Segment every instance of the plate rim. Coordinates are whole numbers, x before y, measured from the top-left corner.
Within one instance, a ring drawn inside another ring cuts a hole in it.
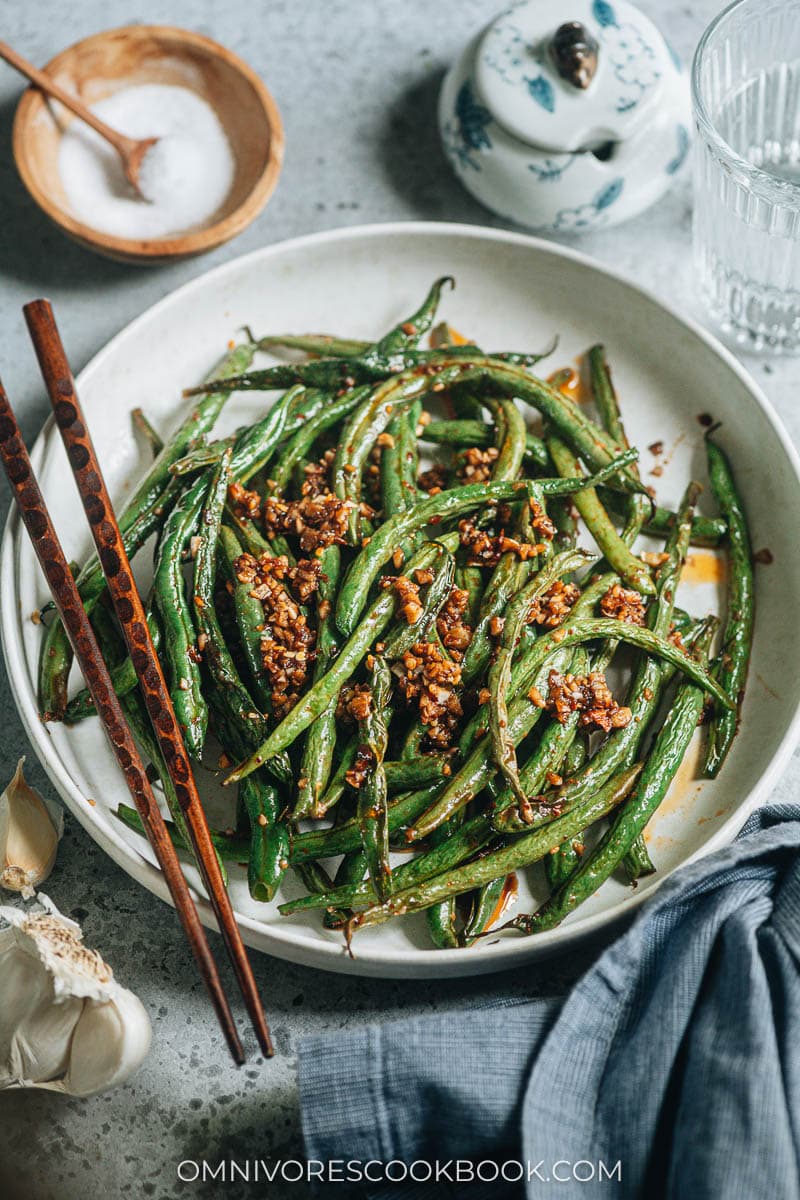
[[[579,941],[613,928],[635,915],[641,905],[677,870],[730,843],[783,772],[800,737],[800,702],[768,767],[742,804],[718,827],[705,844],[655,881],[645,894],[632,894],[612,909],[582,918],[529,939],[499,939],[474,957],[432,949],[403,949],[384,954],[368,948],[350,960],[341,944],[320,940],[317,944],[297,940],[292,925],[267,927],[250,916],[236,914],[244,941],[253,948],[305,966],[365,977],[453,978],[498,972],[522,963],[557,954]],[[119,330],[88,362],[75,381],[79,390],[128,335],[168,306],[182,303],[193,291],[240,269],[245,264],[320,245],[396,235],[458,237],[522,246],[576,263],[616,282],[660,308],[703,343],[707,349],[733,371],[767,419],[782,446],[800,488],[800,456],[774,406],[746,368],[715,335],[647,287],[575,248],[517,231],[463,223],[430,221],[394,221],[337,227],[271,243],[217,265],[167,293]],[[33,750],[64,804],[101,849],[131,877],[165,902],[172,903],[160,870],[113,830],[105,830],[98,822],[52,746],[46,726],[39,719],[35,695],[22,684],[28,675],[20,638],[12,636],[20,602],[15,585],[22,526],[13,502],[6,517],[0,549],[0,634],[12,696]],[[30,452],[35,471],[41,466],[52,430],[52,418],[47,417]],[[215,928],[213,913],[207,901],[194,892],[203,924]]]

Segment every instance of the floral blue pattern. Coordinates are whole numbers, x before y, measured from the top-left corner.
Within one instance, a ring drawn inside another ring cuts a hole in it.
[[[547,111],[551,113],[555,111],[555,92],[551,83],[543,76],[538,76],[533,78],[527,77],[526,82],[529,92],[532,98]]]
[[[489,110],[477,101],[469,81],[465,81],[458,92],[455,104],[454,120],[446,123],[443,130],[445,149],[452,159],[459,164],[462,169],[468,167],[479,172],[482,166],[473,154],[492,149],[492,142],[488,130],[492,120]]]
[[[466,81],[459,90],[456,101],[456,117],[459,123],[462,138],[466,146],[473,150],[491,149],[491,141],[486,130],[487,125],[491,123],[491,115],[488,109],[476,100],[470,83]]]
[[[595,20],[603,27],[617,26],[616,16],[613,7],[605,0],[594,0],[592,11]]]
[[[605,212],[617,199],[623,190],[624,182],[623,177],[617,177],[602,188],[591,201],[573,208],[562,209],[557,213],[553,226],[555,230],[562,232],[579,232],[599,223]]]
[[[624,185],[624,181],[622,177],[617,177],[602,189],[595,197],[593,203],[595,208],[600,211],[610,206],[618,197],[621,193]]]
[[[526,46],[523,33],[516,25],[508,22],[497,24],[492,31],[491,44],[484,52],[483,61],[508,84],[516,86],[523,80],[523,70],[530,55],[530,47]],[[538,60],[538,56],[534,54],[533,58]]]
[[[683,164],[686,158],[689,148],[690,141],[688,128],[681,124],[676,127],[677,145],[677,150],[675,155],[667,164],[665,169],[668,175],[676,174]]]
[[[561,178],[568,168],[577,161],[577,155],[569,155],[559,158],[546,158],[540,163],[527,163],[528,170],[533,173],[540,182],[552,182]]]

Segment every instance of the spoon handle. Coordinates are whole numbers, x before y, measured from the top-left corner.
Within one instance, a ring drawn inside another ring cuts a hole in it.
[[[6,43],[0,40],[0,57],[48,95],[57,100],[93,129],[113,146],[123,158],[130,155],[135,146],[135,141],[109,126],[92,113],[88,107],[63,88],[48,75],[36,67],[20,55]]]

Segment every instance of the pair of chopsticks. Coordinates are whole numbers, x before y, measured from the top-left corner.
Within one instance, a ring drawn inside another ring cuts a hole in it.
[[[91,530],[116,614],[140,683],[141,692],[187,823],[193,850],[262,1052],[267,1056],[273,1055],[271,1038],[248,958],[233,914],[164,675],[150,637],[144,610],[75,389],[75,384],[48,300],[35,300],[23,309],[38,361]],[[97,709],[165,879],[232,1056],[239,1066],[245,1061],[243,1048],[204,930],[129,727],[113,687],[90,622],[41,493],[11,405],[0,382],[0,454],[22,518]]]

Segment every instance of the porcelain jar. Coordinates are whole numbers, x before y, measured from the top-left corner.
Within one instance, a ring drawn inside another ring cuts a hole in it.
[[[654,24],[628,0],[522,0],[500,15],[472,41],[445,77],[440,97],[439,124],[444,150],[458,178],[479,201],[507,220],[547,233],[576,233],[621,222],[643,211],[667,192],[684,163],[689,148],[690,109],[687,79],[682,65]]]

